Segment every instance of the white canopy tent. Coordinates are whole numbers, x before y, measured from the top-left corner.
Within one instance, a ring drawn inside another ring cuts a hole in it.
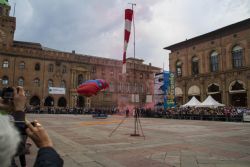
[[[225,106],[225,105],[220,103],[215,100],[209,95],[200,105],[197,105],[197,107],[205,107],[216,108],[221,106]]]
[[[196,99],[195,96],[193,96],[190,101],[180,107],[195,107],[201,104],[201,102]]]

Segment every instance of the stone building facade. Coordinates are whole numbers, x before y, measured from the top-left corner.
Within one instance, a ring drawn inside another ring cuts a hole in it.
[[[170,66],[170,71],[174,72],[176,77],[176,86],[175,90],[178,103],[182,104],[188,101],[192,96],[196,96],[199,100],[203,101],[209,94],[218,101],[226,105],[250,107],[250,18],[242,21],[193,38],[164,48],[171,51],[169,58]]]
[[[145,105],[147,96],[153,95],[153,88],[154,73],[159,72],[160,68],[155,67],[143,63],[142,59],[127,58],[127,74],[122,74],[122,61],[118,60],[78,54],[73,51],[71,53],[63,52],[43,47],[40,43],[35,43],[19,41],[14,41],[14,36],[16,21],[15,17],[9,17],[10,7],[6,1],[2,0],[0,2],[0,65],[1,63],[0,78],[1,79],[0,88],[19,85],[24,86],[28,100],[30,105],[69,107],[79,106],[80,107],[115,107],[124,106],[130,104],[135,104],[131,98],[133,94],[137,94],[139,97],[139,101],[135,105]],[[110,85],[109,89],[100,93],[96,96],[90,97],[85,97],[77,94],[76,90],[77,86],[85,81],[91,79],[105,79]],[[65,88],[65,94],[49,94],[48,87],[56,87]]]

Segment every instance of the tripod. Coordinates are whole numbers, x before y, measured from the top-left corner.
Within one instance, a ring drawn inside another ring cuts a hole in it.
[[[144,136],[144,140],[145,140],[145,136],[143,132],[142,126],[140,120],[139,116],[140,117],[139,109],[135,108],[134,117],[134,133],[130,134],[130,136],[137,137],[141,136],[139,132],[139,126],[141,131],[143,138]],[[126,119],[128,117],[124,117],[120,123],[118,124],[116,128],[112,130],[112,131],[109,135],[110,138],[114,132],[121,126]]]

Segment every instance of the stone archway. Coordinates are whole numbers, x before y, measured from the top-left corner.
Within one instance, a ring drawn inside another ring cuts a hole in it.
[[[40,106],[40,100],[38,96],[34,96],[32,97],[31,98],[29,104],[33,106]]]
[[[183,103],[183,92],[181,88],[180,87],[176,87],[175,90],[175,101],[177,105],[182,105]]]
[[[58,107],[66,107],[67,105],[67,101],[64,97],[60,97],[58,101],[58,105],[57,103]]]
[[[45,99],[44,106],[50,106],[48,107],[53,106],[54,106],[54,101],[53,97],[49,96]]]
[[[247,96],[246,87],[244,82],[239,80],[236,80],[232,82],[229,87],[229,93],[230,103],[232,106],[239,107],[246,107],[247,105]]]
[[[219,84],[215,83],[211,83],[213,84],[208,85],[207,92],[207,94],[212,96],[215,100],[221,103],[222,103],[221,92],[220,93],[220,88]]]
[[[201,99],[200,95],[201,93],[200,88],[196,85],[191,86],[188,90],[188,100],[190,100],[194,95],[196,98],[197,99],[200,101]]]
[[[85,107],[85,98],[82,96],[78,96],[77,99],[77,107]]]

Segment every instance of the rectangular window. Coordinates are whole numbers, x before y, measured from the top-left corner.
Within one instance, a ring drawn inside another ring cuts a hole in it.
[[[182,71],[181,67],[177,67],[176,71],[177,69],[177,77],[181,77],[182,75]]]
[[[242,67],[243,64],[242,59],[242,50],[238,50],[240,51],[234,51],[233,54],[233,67],[236,68]]]
[[[3,63],[2,67],[4,68],[8,68],[9,67],[9,63],[6,59]]]
[[[199,74],[198,62],[193,62],[192,65],[192,74],[195,75]]]
[[[218,58],[216,56],[212,56],[214,57],[211,57],[211,72],[214,72],[218,71]]]
[[[63,66],[62,71],[63,74],[67,72],[67,67],[65,66]]]
[[[25,67],[25,63],[23,62],[22,61],[19,65],[19,69],[24,69]]]
[[[53,72],[53,68],[54,68],[53,64],[49,64],[48,72]]]

